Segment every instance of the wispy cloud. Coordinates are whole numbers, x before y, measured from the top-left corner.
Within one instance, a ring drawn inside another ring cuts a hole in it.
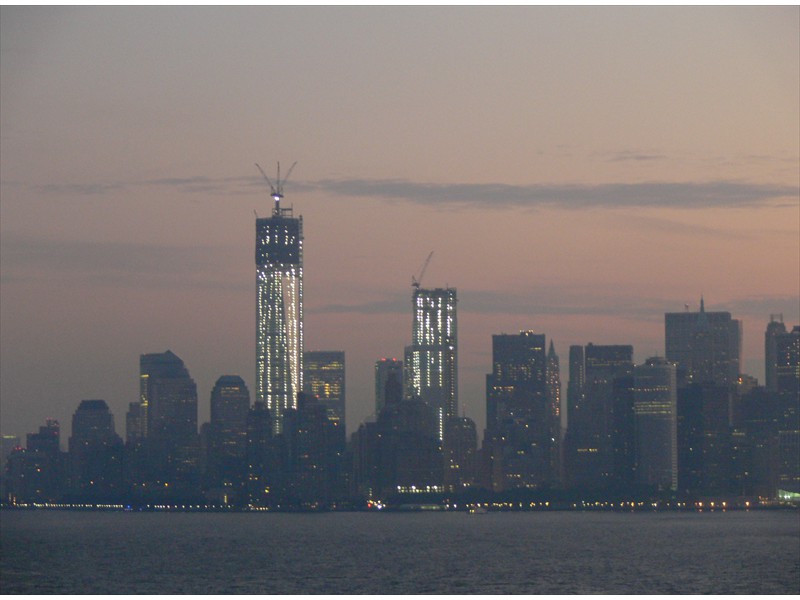
[[[293,193],[308,193],[315,192],[353,198],[370,198],[447,208],[463,207],[584,209],[589,208],[734,208],[771,206],[779,202],[796,204],[800,199],[800,187],[794,185],[754,183],[735,181],[619,183],[589,185],[569,184],[546,184],[514,185],[498,183],[428,183],[397,179],[366,179],[353,178],[292,182]],[[136,182],[115,182],[76,184],[50,184],[33,186],[38,193],[93,196],[142,187],[172,189],[183,193],[195,193],[213,195],[244,195],[266,190],[265,182],[257,176],[218,178],[195,176],[153,179]],[[609,160],[659,160],[659,155],[621,153]]]
[[[611,208],[658,207],[689,208],[720,208],[764,206],[777,200],[798,199],[800,190],[797,186],[723,181],[700,183],[680,183],[666,182],[586,185],[564,184],[518,186],[502,184],[434,184],[395,180],[371,180],[351,179],[322,181],[315,184],[318,189],[343,196],[372,197],[430,205],[473,206],[489,206],[495,208],[526,208],[549,207],[572,209],[599,207]]]

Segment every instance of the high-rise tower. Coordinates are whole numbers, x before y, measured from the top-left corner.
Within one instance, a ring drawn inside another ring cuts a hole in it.
[[[669,313],[665,313],[665,359],[677,364],[677,380],[679,388],[691,383],[711,384],[726,387],[734,385],[738,379],[741,369],[742,326],[739,320],[732,319],[730,312],[706,312],[702,296],[699,312]]]
[[[443,435],[444,422],[448,417],[458,417],[457,364],[457,345],[456,292],[454,288],[421,289],[415,285],[413,297],[414,311],[410,365],[412,393],[428,403],[438,412],[440,439]]]
[[[270,186],[274,205],[271,217],[256,219],[256,400],[265,402],[272,415],[274,433],[282,432],[283,411],[297,406],[297,394],[303,391],[303,318],[302,217],[294,218],[292,208],[285,208],[280,205],[283,194],[283,185],[291,172],[281,181],[279,165],[275,186],[259,167]]]
[[[309,395],[316,398],[325,409],[328,419],[335,422],[341,430],[343,436],[345,429],[346,402],[345,367],[345,351],[310,351],[304,353],[304,391]]]

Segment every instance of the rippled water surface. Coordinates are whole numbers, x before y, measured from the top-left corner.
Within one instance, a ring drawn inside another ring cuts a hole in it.
[[[800,513],[777,511],[710,513],[491,513],[479,516],[460,513],[196,514],[3,511],[0,515],[0,585],[3,593],[245,593],[249,594],[350,593],[564,594],[577,593],[731,593],[770,594],[800,593]]]

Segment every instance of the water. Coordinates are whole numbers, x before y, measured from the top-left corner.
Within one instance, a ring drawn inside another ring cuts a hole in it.
[[[673,594],[783,594],[800,592],[800,513],[788,511],[767,511],[712,513],[582,513],[578,512],[465,514],[461,513],[334,513],[316,514],[116,513],[37,511],[3,511],[0,515],[0,584],[3,593],[126,594],[186,593],[197,594],[418,594],[524,594],[622,593]]]

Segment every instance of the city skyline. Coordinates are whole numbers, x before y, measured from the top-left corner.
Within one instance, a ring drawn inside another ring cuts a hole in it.
[[[800,74],[797,8],[516,9],[47,9],[2,7],[2,177],[0,347],[2,432],[22,436],[52,416],[65,426],[81,399],[103,398],[120,426],[128,405],[138,399],[138,356],[170,349],[184,360],[198,386],[199,423],[208,421],[210,389],[222,374],[239,374],[254,391],[253,209],[264,217],[272,210],[269,189],[252,163],[297,162],[284,202],[304,217],[305,350],[343,350],[347,357],[348,436],[374,409],[374,364],[380,357],[400,358],[411,339],[411,278],[429,251],[434,250],[424,287],[455,287],[459,294],[459,409],[484,427],[485,375],[491,371],[491,335],[532,330],[555,342],[566,382],[569,345],[631,344],[636,365],[664,353],[664,313],[697,308],[702,294],[708,311],[728,311],[743,324],[743,371],[764,382],[764,332],[771,314],[783,314],[788,329],[799,322],[798,94]]]

